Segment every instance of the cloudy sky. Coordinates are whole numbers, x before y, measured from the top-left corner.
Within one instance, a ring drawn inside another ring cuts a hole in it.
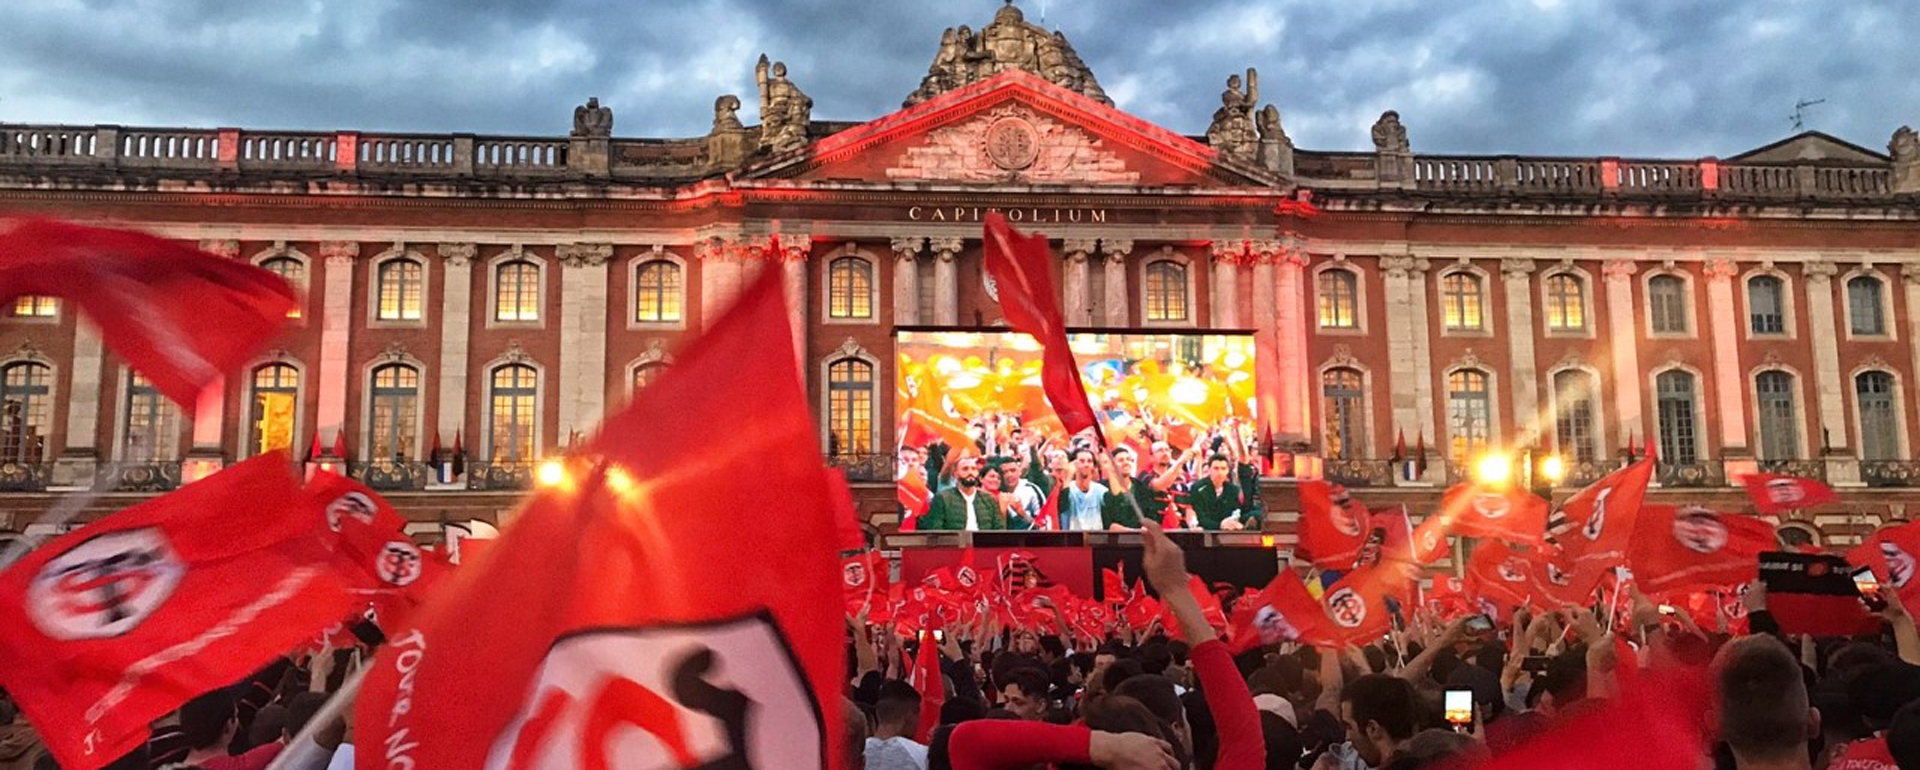
[[[1729,155],[1787,136],[1796,100],[1823,98],[1805,124],[1881,151],[1895,126],[1920,123],[1920,19],[1912,0],[1043,0],[1021,0],[1029,19],[1063,31],[1121,109],[1185,134],[1203,133],[1226,76],[1252,65],[1262,72],[1262,99],[1278,105],[1296,145],[1316,149],[1370,148],[1366,129],[1384,108],[1400,110],[1416,151],[1695,157]],[[984,26],[999,0],[628,0],[13,0],[0,27],[0,121],[11,122],[533,134],[565,134],[573,106],[593,94],[615,110],[617,136],[691,136],[705,134],[716,94],[740,93],[753,123],[753,61],[763,51],[789,64],[794,82],[815,98],[815,119],[867,120],[895,109],[925,73],[944,26]]]

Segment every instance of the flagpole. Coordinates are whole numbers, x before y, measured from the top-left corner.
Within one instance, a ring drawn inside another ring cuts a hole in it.
[[[373,661],[368,661],[347,676],[339,690],[332,694],[322,706],[307,722],[298,733],[285,743],[286,747],[263,770],[289,770],[295,752],[293,748],[300,745],[303,741],[310,740],[323,728],[342,715],[344,711],[356,701],[358,692]]]

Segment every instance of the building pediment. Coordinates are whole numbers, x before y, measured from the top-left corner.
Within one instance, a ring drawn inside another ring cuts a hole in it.
[[[1833,162],[1883,164],[1889,160],[1886,155],[1818,131],[1806,131],[1793,136],[1728,158],[1732,162],[1777,163]]]
[[[805,147],[744,169],[739,179],[774,178],[846,182],[1096,186],[1273,187],[1283,181],[1269,172],[1227,159],[1207,145],[1137,118],[1025,71],[1011,70],[979,82],[947,92],[887,116],[842,130]]]

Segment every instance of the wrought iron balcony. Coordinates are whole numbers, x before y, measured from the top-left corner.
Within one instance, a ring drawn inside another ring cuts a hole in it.
[[[1907,488],[1920,487],[1920,461],[1901,460],[1860,461],[1860,472],[1862,481],[1869,487],[1898,487]]]
[[[1328,458],[1323,461],[1323,476],[1328,481],[1353,488],[1392,486],[1394,479],[1394,464],[1391,460],[1379,459],[1338,459]]]
[[[348,475],[364,484],[369,488],[380,491],[422,490],[433,478],[433,470],[425,463],[412,461],[385,460],[369,462],[357,462],[349,464]]]
[[[1663,487],[1705,487],[1726,486],[1724,465],[1716,461],[1690,463],[1657,463],[1654,480]]]
[[[1563,464],[1563,477],[1557,486],[1566,487],[1584,487],[1597,481],[1621,467],[1618,461],[1568,461]]]
[[[475,491],[494,491],[523,490],[531,488],[534,476],[535,463],[526,462],[511,462],[497,463],[469,462],[466,467],[468,489]]]
[[[103,464],[98,472],[106,487],[115,491],[156,492],[168,491],[178,488],[182,481],[182,463],[178,461],[155,461],[151,462],[126,462]]]
[[[48,463],[28,462],[9,460],[0,463],[0,491],[16,492],[45,490],[50,481],[52,465]]]
[[[828,465],[842,470],[848,481],[867,482],[879,482],[892,481],[895,477],[895,458],[892,454],[880,453],[841,453],[828,456],[827,461]]]
[[[1757,469],[1762,473],[1785,475],[1825,481],[1827,475],[1825,462],[1817,459],[1806,460],[1798,459],[1789,459],[1785,460],[1757,460]]]

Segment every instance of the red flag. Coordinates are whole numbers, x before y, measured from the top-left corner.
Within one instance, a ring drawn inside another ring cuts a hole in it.
[[[1584,586],[1576,581],[1574,568],[1570,558],[1563,553],[1550,549],[1536,549],[1527,555],[1531,563],[1530,573],[1533,580],[1530,603],[1535,607],[1548,609],[1576,608],[1588,605],[1600,583],[1597,577],[1591,586]],[[1612,570],[1601,570],[1602,574]]]
[[[832,511],[835,527],[837,548],[841,551],[859,550],[866,547],[866,540],[858,519],[858,514],[844,472],[839,468],[830,467],[825,469],[827,487],[830,493]]]
[[[1012,228],[998,211],[989,211],[985,220],[983,262],[995,281],[1002,310],[1012,330],[1027,333],[1043,346],[1042,388],[1064,427],[1073,434],[1090,428],[1099,433],[1099,424],[1084,389],[1081,375],[1068,344],[1065,324],[1051,276],[1051,253],[1046,239],[1041,236],[1023,236]]]
[[[1311,556],[1313,564],[1323,568],[1343,570],[1352,569],[1368,533],[1364,508],[1352,502],[1349,493],[1344,487],[1320,479],[1301,481],[1297,488],[1300,501],[1299,537],[1301,547]]]
[[[1807,508],[1838,501],[1839,497],[1830,487],[1819,481],[1797,477],[1773,474],[1751,474],[1743,477],[1741,483],[1758,511],[1763,514],[1776,515],[1792,510]]]
[[[258,456],[163,496],[139,504],[57,538],[26,555],[0,576],[0,683],[22,707],[63,768],[97,768],[137,748],[148,736],[148,725],[195,695],[228,685],[315,636],[355,608],[343,575],[349,570],[328,543],[318,515],[307,515],[285,451]]]
[[[1369,511],[1368,517],[1369,535],[1356,566],[1365,567],[1393,561],[1403,566],[1429,564],[1450,554],[1450,545],[1440,528],[1438,519],[1430,516],[1418,527],[1411,526],[1409,515],[1403,505]],[[1371,551],[1377,544],[1380,553],[1376,554]]]
[[[1506,607],[1525,605],[1533,588],[1535,563],[1528,555],[1515,552],[1507,543],[1497,540],[1487,540],[1476,544],[1467,565],[1466,592],[1475,598],[1491,601]]]
[[[1404,576],[1393,568],[1369,567],[1350,572],[1327,589],[1321,597],[1330,635],[1340,645],[1357,646],[1371,642],[1385,635],[1392,625],[1385,601],[1387,596],[1405,588]]]
[[[382,496],[355,480],[327,471],[316,471],[306,483],[304,493],[324,515],[327,527],[334,532],[340,532],[343,521],[351,520],[381,532],[403,532],[407,522]]]
[[[1226,613],[1218,596],[1212,593],[1206,582],[1197,576],[1189,575],[1188,589],[1195,598],[1206,622],[1215,629],[1225,630],[1229,625]],[[1172,611],[1172,607],[1163,603],[1161,607],[1161,619],[1163,629],[1176,638],[1180,638],[1178,622]]]
[[[1916,555],[1920,555],[1920,523],[1911,523],[1882,530],[1875,537],[1884,575],[1881,582],[1896,592],[1902,606],[1909,608],[1920,607],[1920,580],[1915,580],[1916,564]]]
[[[1654,460],[1645,459],[1613,472],[1578,492],[1564,504],[1563,511],[1574,526],[1558,540],[1572,572],[1570,588],[1577,594],[1591,594],[1610,569],[1625,564],[1636,519],[1654,468]]]
[[[1537,545],[1544,542],[1548,508],[1547,501],[1516,485],[1492,488],[1471,484],[1459,484],[1448,489],[1443,497],[1439,517],[1447,532],[1465,536],[1500,540],[1519,545]]]
[[[1652,669],[1634,678],[1632,687],[1624,688],[1621,696],[1600,702],[1599,707],[1562,721],[1520,746],[1502,751],[1493,761],[1479,765],[1479,770],[1536,770],[1543,767],[1559,770],[1613,770],[1627,766],[1639,770],[1697,770],[1707,753],[1705,736],[1713,734],[1703,720],[1713,707],[1711,687],[1700,669]]]
[[[1102,587],[1103,599],[1107,604],[1120,605],[1127,604],[1130,598],[1123,575],[1119,568],[1102,568]]]
[[[842,559],[841,566],[844,597],[848,613],[856,615],[863,609],[870,609],[877,604],[884,604],[889,588],[888,563],[878,551],[870,551]]]
[[[423,609],[411,630],[392,639],[372,664],[357,705],[358,766],[437,768],[777,766],[802,770],[829,770],[838,764],[845,627],[830,609],[843,599],[834,568],[834,528],[816,432],[796,364],[780,270],[767,270],[705,334],[675,356],[678,362],[587,442],[564,482],[533,495],[484,561],[457,572]],[[741,537],[738,514],[764,505],[778,499],[781,514],[756,523],[752,537]],[[710,429],[724,415],[752,415],[723,432]],[[752,484],[739,483],[739,463],[751,459]]]
[[[1475,612],[1476,603],[1471,601],[1467,595],[1464,582],[1461,578],[1450,575],[1436,575],[1433,579],[1431,588],[1425,590],[1421,604],[1422,606],[1448,620],[1463,614]]]
[[[49,295],[71,300],[100,328],[104,342],[171,400],[192,408],[201,390],[225,372],[239,368],[287,324],[287,313],[296,306],[296,294],[285,280],[267,270],[144,233],[90,227],[44,219],[19,219],[0,225],[0,304],[25,295]]]
[[[905,511],[901,531],[913,531],[907,524],[925,514],[930,505],[932,495],[922,474],[910,468],[899,480],[896,485],[896,498]]]
[[[342,460],[348,459],[347,441],[343,429],[336,431],[335,440],[332,449],[332,454],[336,457]]]
[[[1424,430],[1422,429],[1418,434],[1414,458],[1416,475],[1423,478],[1426,474],[1428,466],[1426,447],[1424,441]]]
[[[940,655],[934,630],[921,631],[917,658],[909,682],[920,694],[920,716],[916,729],[915,741],[924,744],[931,743],[931,733],[939,723],[941,710],[945,700],[944,683],[939,663]]]
[[[1757,577],[1759,554],[1776,549],[1777,538],[1773,524],[1751,516],[1719,513],[1704,508],[1643,504],[1632,537],[1628,563],[1643,592],[1654,594],[1681,589],[1708,588],[1749,582]]]
[[[1331,644],[1334,636],[1329,627],[1327,615],[1311,595],[1297,573],[1290,569],[1282,569],[1275,579],[1259,592],[1242,599],[1235,609],[1235,622],[1229,635],[1229,643],[1235,654],[1259,646],[1294,641],[1323,646]]]
[[[1131,630],[1137,633],[1142,632],[1150,626],[1156,618],[1161,616],[1162,606],[1159,600],[1142,592],[1137,594],[1122,611],[1122,618]]]

